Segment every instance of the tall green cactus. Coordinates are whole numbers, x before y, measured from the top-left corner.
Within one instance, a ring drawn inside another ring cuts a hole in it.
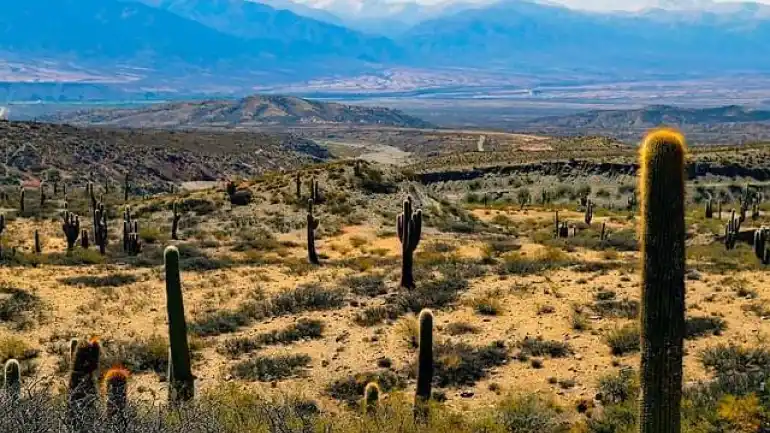
[[[295,183],[296,197],[298,201],[301,200],[301,175],[298,171],[295,178]]]
[[[97,339],[79,342],[72,358],[68,390],[67,411],[67,421],[75,432],[84,432],[89,430],[89,426],[96,417],[96,405],[98,401],[98,391],[95,374],[99,368],[100,346]]]
[[[585,212],[584,217],[585,224],[590,226],[592,220],[593,214],[593,202],[589,199],[587,199]]]
[[[5,216],[2,214],[0,214],[0,259],[2,259],[3,255],[3,233],[6,226]]]
[[[192,374],[190,362],[190,355],[187,337],[187,329],[184,310],[179,263],[179,252],[176,247],[170,246],[165,249],[164,255],[168,320],[169,326],[170,356],[169,363],[172,374],[168,379],[169,383],[169,402],[176,403],[191,400],[194,396],[194,378]]]
[[[403,212],[397,218],[397,233],[402,246],[402,268],[400,286],[406,288],[415,288],[413,272],[413,254],[419,243],[421,238],[422,220],[422,211],[418,210],[413,214],[413,205],[411,195],[403,202]]]
[[[434,370],[433,355],[433,316],[432,311],[428,309],[423,309],[419,316],[419,350],[417,380],[417,385],[415,399],[415,415],[420,418],[424,418],[427,408],[427,403],[431,397],[431,390]]]
[[[712,199],[710,198],[706,200],[705,205],[705,218],[710,219],[713,217],[713,206]]]
[[[15,359],[9,359],[4,366],[4,391],[7,398],[14,402],[19,401],[21,393],[21,372],[19,362]]]
[[[71,252],[77,240],[79,235],[81,234],[79,217],[75,214],[66,210],[62,215],[63,220],[62,229],[65,235],[67,246],[67,251]]]
[[[315,231],[319,225],[319,221],[313,214],[313,199],[308,199],[307,226],[307,243],[308,259],[311,264],[318,265],[319,261],[315,247]]]
[[[127,172],[124,177],[124,202],[127,202],[129,199],[130,187],[129,180],[129,176]]]
[[[19,209],[22,214],[25,212],[25,188],[22,186],[20,190],[20,200]]]
[[[641,433],[679,433],[683,370],[683,342],[685,331],[685,239],[684,202],[685,180],[684,163],[686,148],[684,137],[678,132],[668,129],[662,129],[651,132],[641,145],[641,249],[642,253],[641,376],[642,394],[639,426]]]

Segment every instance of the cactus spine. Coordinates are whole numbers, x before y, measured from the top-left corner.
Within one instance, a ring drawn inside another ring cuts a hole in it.
[[[380,395],[380,389],[377,383],[371,382],[366,385],[364,395],[364,406],[366,414],[372,415],[377,412]]]
[[[177,204],[176,201],[173,205],[172,210],[172,233],[171,238],[174,240],[178,240],[178,226],[181,216],[178,212]]]
[[[641,371],[642,394],[639,426],[641,433],[680,433],[680,408],[682,392],[683,362],[683,342],[685,330],[685,287],[684,283],[685,253],[684,192],[684,163],[686,148],[684,137],[678,132],[666,128],[649,133],[642,144],[640,187],[642,200],[641,209],[642,224],[641,239],[642,260]]]
[[[308,258],[310,263],[315,265],[319,265],[319,260],[316,252],[315,245],[315,236],[314,231],[318,228],[319,224],[319,220],[313,215],[313,199],[308,199],[307,227],[307,242]]]
[[[71,212],[65,211],[62,215],[63,220],[62,229],[65,235],[67,244],[67,251],[71,252],[77,240],[79,235],[81,234],[79,218],[77,215]]]
[[[106,414],[109,421],[113,424],[124,425],[126,421],[127,389],[127,385],[129,374],[128,370],[122,367],[112,367],[105,375],[104,379],[106,390],[106,395],[107,399],[106,406]]]
[[[4,391],[7,398],[14,402],[19,401],[21,393],[21,372],[19,362],[15,359],[10,359],[5,363],[4,370]]]
[[[432,383],[434,370],[433,359],[433,315],[431,310],[423,309],[419,316],[419,352],[418,363],[417,384],[415,400],[415,414],[420,417],[424,417],[427,407],[426,403],[430,400]]]
[[[397,231],[399,239],[402,245],[402,268],[400,286],[406,288],[415,288],[413,273],[413,254],[419,243],[421,238],[422,216],[422,210],[417,210],[413,215],[412,206],[412,199],[409,195],[403,203],[403,211],[397,218]]]
[[[169,401],[175,403],[191,400],[194,396],[194,378],[191,371],[189,348],[187,338],[187,329],[184,310],[179,264],[179,252],[176,247],[168,246],[164,253],[167,305],[169,328],[170,354],[169,367],[171,374],[169,378]]]
[[[88,424],[95,419],[96,411],[96,404],[98,400],[98,393],[95,376],[99,366],[100,346],[97,339],[77,343],[72,360],[68,390],[67,413],[67,418],[74,431],[81,432],[88,431]]]

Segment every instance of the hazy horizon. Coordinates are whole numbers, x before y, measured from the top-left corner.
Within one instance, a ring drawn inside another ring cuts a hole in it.
[[[714,3],[728,4],[733,3],[757,3],[770,5],[770,0],[739,1],[731,0],[625,0],[621,3],[614,0],[532,0],[541,3],[559,4],[574,9],[598,11],[632,11],[655,7],[676,8],[680,7],[705,6]],[[353,5],[369,2],[384,4],[415,3],[426,5],[431,5],[459,3],[492,3],[497,0],[294,0],[295,2],[323,9],[333,4],[343,3]],[[270,0],[263,0],[265,4],[270,4]]]

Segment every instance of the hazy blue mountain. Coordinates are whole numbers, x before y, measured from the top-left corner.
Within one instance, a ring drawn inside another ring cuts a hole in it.
[[[345,22],[338,16],[332,12],[321,8],[317,8],[289,0],[251,0],[271,7],[278,10],[288,10],[298,15],[310,18],[319,21],[340,26],[345,26]]]
[[[273,39],[292,46],[291,55],[342,54],[367,60],[378,61],[397,58],[398,49],[392,41],[385,38],[368,36],[341,26],[320,21],[300,15],[285,9],[277,9],[262,3],[244,0],[140,0],[144,3],[200,23],[223,33],[246,39]]]
[[[726,69],[770,69],[770,21],[759,16],[748,19],[742,12],[726,16],[720,13],[703,11],[696,15],[675,11],[644,12],[640,14],[602,14],[574,10],[563,7],[512,0],[505,1],[420,23],[398,39],[410,48],[414,56],[435,64],[457,63],[460,59],[467,65],[503,66],[524,68],[536,66],[627,69],[642,68],[699,72]]]

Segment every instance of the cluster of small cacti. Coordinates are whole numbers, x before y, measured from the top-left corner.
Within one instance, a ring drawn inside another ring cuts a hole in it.
[[[315,231],[319,225],[319,221],[313,214],[313,198],[308,199],[307,224],[307,245],[308,259],[311,264],[318,265],[319,261],[315,247]]]
[[[65,210],[62,215],[63,220],[62,229],[65,235],[68,251],[72,251],[77,240],[81,233],[79,217],[75,214],[66,210]]]
[[[138,221],[132,220],[130,208],[127,205],[124,211],[123,232],[123,249],[128,255],[137,256],[141,251],[141,241],[139,235]]]
[[[727,250],[734,249],[737,242],[740,231],[741,222],[740,217],[736,218],[735,214],[735,210],[733,210],[727,224],[725,226],[724,242]]]
[[[574,236],[576,232],[576,228],[572,227],[572,229],[566,221],[560,221],[558,211],[555,211],[554,220],[554,238],[569,238],[571,233]]]
[[[641,403],[638,430],[642,433],[677,433],[681,431],[681,406],[683,371],[683,343],[685,332],[685,240],[684,201],[685,179],[684,159],[686,151],[684,137],[674,131],[664,129],[653,132],[647,136],[642,144],[640,185],[641,197],[641,230],[640,234],[642,258],[641,329]]]
[[[397,232],[399,240],[402,245],[402,268],[400,286],[406,288],[415,288],[413,272],[413,254],[419,243],[421,238],[422,226],[422,210],[420,209],[413,213],[413,203],[410,195],[404,201],[402,207],[402,212],[397,218]]]
[[[174,240],[178,240],[178,226],[181,216],[178,212],[177,202],[174,202],[172,206],[172,219],[171,238]]]

